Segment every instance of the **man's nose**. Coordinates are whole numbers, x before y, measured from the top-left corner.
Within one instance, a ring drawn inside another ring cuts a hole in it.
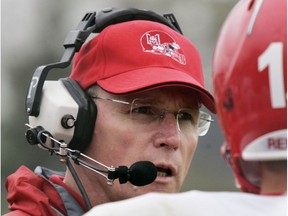
[[[175,116],[175,114],[168,112],[170,113],[167,112],[164,117],[165,118],[162,118],[158,127],[156,130],[157,130],[157,137],[155,141],[155,146],[158,147],[164,147],[168,149],[170,149],[177,150],[179,147],[181,143],[180,136],[180,132],[178,128],[177,120]]]

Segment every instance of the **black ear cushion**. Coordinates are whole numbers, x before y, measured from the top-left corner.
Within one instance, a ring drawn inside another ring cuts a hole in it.
[[[94,102],[84,91],[79,84],[75,80],[68,78],[62,78],[60,80],[66,88],[79,107],[75,125],[73,137],[71,141],[68,146],[70,149],[74,149],[78,150],[82,152],[90,144],[94,130],[97,113],[97,108]]]

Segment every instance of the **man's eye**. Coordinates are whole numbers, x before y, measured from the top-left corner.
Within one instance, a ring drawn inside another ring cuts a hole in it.
[[[178,119],[181,120],[193,121],[193,118],[192,114],[191,114],[187,112],[181,112],[179,113],[178,114]]]
[[[136,114],[136,113],[139,114],[153,115],[154,114],[153,109],[152,107],[148,106],[144,106],[136,108],[135,108],[131,111]]]

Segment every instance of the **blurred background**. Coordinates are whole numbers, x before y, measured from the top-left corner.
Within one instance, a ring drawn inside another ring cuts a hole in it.
[[[213,92],[211,84],[211,68],[213,52],[216,41],[221,25],[231,9],[237,2],[237,0],[149,0],[142,1],[130,0],[64,0],[60,1],[56,0],[1,0],[1,53],[1,156],[1,214],[8,212],[6,197],[5,180],[7,176],[16,171],[19,166],[24,165],[33,170],[38,165],[60,170],[65,169],[56,156],[49,156],[49,153],[27,143],[24,135],[27,119],[24,108],[26,94],[33,71],[37,66],[59,61],[62,56],[64,49],[62,45],[68,32],[76,27],[86,12],[97,11],[106,7],[113,7],[126,8],[133,7],[152,10],[161,14],[172,12],[176,17],[184,33],[198,48],[202,57],[207,88]],[[222,159],[219,153],[219,149],[224,140],[216,118],[209,132],[205,137],[200,137],[198,147],[182,191],[186,191],[192,189],[210,191],[236,191],[233,175],[230,168]],[[48,79],[56,79],[69,75],[69,68],[65,70],[58,70],[49,74]]]

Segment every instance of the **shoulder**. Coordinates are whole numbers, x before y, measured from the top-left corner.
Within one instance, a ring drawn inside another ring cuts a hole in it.
[[[86,216],[93,215],[100,215],[104,216],[115,215],[116,211],[118,216],[131,215],[145,216],[150,215],[165,215],[176,216],[180,215],[184,216],[188,215],[199,216],[223,215],[244,216],[242,215],[264,216],[285,215],[286,211],[286,206],[287,200],[286,196],[274,197],[262,196],[239,192],[214,192],[192,191],[174,194],[151,193],[133,198],[117,202],[104,204],[93,208]]]
[[[16,211],[13,211],[3,215],[4,216],[28,216],[30,215],[24,212],[19,210],[14,210]]]
[[[7,215],[18,215],[23,216],[27,214],[24,212],[40,215],[55,215],[53,210],[50,208],[53,206],[58,209],[61,209],[62,212],[65,212],[64,205],[60,196],[57,191],[49,180],[42,176],[32,171],[25,166],[21,166],[16,172],[8,176],[6,183],[7,195],[7,200],[9,204],[9,209],[12,211]]]

